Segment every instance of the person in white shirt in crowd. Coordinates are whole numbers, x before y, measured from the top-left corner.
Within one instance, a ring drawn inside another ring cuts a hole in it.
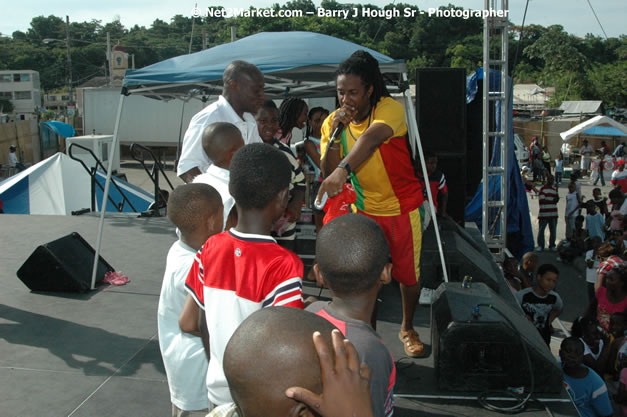
[[[233,124],[239,129],[246,144],[263,142],[259,136],[254,116],[264,101],[264,79],[262,73],[255,65],[242,61],[233,61],[226,68],[223,75],[223,91],[218,100],[202,110],[193,117],[185,134],[180,157],[177,168],[177,174],[184,182],[191,182],[194,177],[207,171],[212,162],[202,149],[202,133],[207,126],[215,122],[228,122]]]
[[[221,196],[214,188],[206,184],[185,184],[175,188],[168,201],[168,217],[180,230],[180,239],[174,243],[168,252],[165,271],[158,306],[158,339],[169,386],[173,417],[204,417],[208,411],[206,376],[208,367],[207,357],[198,330],[187,334],[179,318],[186,302],[187,294],[185,287],[185,280],[192,265],[197,251],[209,237],[221,231],[223,226],[223,209]]]
[[[583,176],[586,176],[591,164],[591,158],[595,150],[589,145],[587,140],[584,140],[581,148],[580,149],[580,153],[582,156],[582,164],[581,168],[582,170]]]
[[[15,168],[20,172],[26,168],[25,165],[20,162],[19,161],[16,152],[17,148],[13,145],[10,145],[9,149],[8,162],[9,167],[14,168]]]

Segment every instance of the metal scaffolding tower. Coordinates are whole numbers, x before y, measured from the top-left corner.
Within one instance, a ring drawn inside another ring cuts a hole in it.
[[[483,188],[482,211],[482,234],[486,243],[497,259],[502,260],[506,243],[507,219],[507,201],[508,189],[507,174],[509,117],[508,116],[510,93],[508,86],[508,0],[484,0],[484,11],[489,11],[484,18],[483,45],[483,66],[484,70],[483,89]]]

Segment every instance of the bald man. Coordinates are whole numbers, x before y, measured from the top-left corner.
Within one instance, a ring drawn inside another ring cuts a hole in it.
[[[226,68],[223,75],[223,91],[218,100],[202,110],[193,117],[185,134],[180,157],[177,168],[177,175],[186,182],[191,182],[193,178],[205,172],[213,162],[202,150],[202,135],[205,128],[215,122],[228,122],[233,124],[239,129],[246,144],[262,141],[259,135],[254,115],[255,115],[265,99],[264,92],[264,79],[262,73],[255,65],[242,61],[233,61]]]

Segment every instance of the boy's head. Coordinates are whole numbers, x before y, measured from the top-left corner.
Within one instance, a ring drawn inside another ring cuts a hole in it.
[[[560,346],[559,354],[561,359],[563,369],[571,369],[579,367],[583,361],[584,351],[584,347],[583,343],[580,339],[576,337],[571,336],[564,339],[563,340]]]
[[[616,188],[612,190],[611,190],[608,195],[612,204],[614,205],[618,205],[622,204],[625,198],[625,197],[620,188]]]
[[[592,249],[596,250],[600,247],[602,243],[602,239],[598,236],[595,236],[590,239],[591,247]]]
[[[260,310],[254,313],[241,323],[229,341],[225,349],[223,367],[232,397],[239,410],[239,417],[281,417],[291,415],[314,417],[312,411],[305,405],[285,396],[285,390],[290,387],[297,386],[303,387],[315,393],[322,393],[322,386],[319,359],[312,340],[313,332],[319,331],[328,344],[331,345],[331,331],[336,328],[328,321],[312,313],[287,307],[272,307]]]
[[[602,194],[601,193],[601,189],[597,187],[598,188],[594,188],[592,192],[593,192],[593,197],[595,200],[599,200],[600,199]]]
[[[221,231],[223,224],[223,206],[221,196],[214,188],[207,184],[201,183],[191,183],[178,186],[172,193],[169,198],[167,208],[167,214],[170,221],[179,228],[183,240],[188,244],[192,241],[201,241],[200,246],[209,237]]]
[[[314,265],[314,272],[319,283],[325,283],[335,295],[343,295],[347,296],[363,294],[374,288],[378,288],[391,280],[390,250],[385,236],[381,228],[374,220],[359,214],[347,214],[336,218],[324,226],[320,231],[317,237],[316,248],[317,265]]]
[[[555,288],[559,275],[559,270],[552,264],[544,264],[539,267],[536,275],[535,286],[547,293]]]
[[[204,151],[208,157],[215,165],[225,169],[229,168],[230,162],[235,152],[244,146],[244,140],[239,129],[233,124],[225,122],[217,122],[211,124],[204,129],[202,136],[202,146]]]
[[[589,200],[585,203],[586,211],[587,209],[587,214],[593,215],[594,214],[597,212],[597,207],[594,201],[590,200]]]
[[[576,185],[573,180],[568,185],[568,190],[570,193],[574,193],[576,190]]]
[[[549,173],[546,177],[546,178],[545,182],[547,186],[552,186],[554,183],[554,177],[550,174]]]
[[[9,149],[11,153],[15,152],[16,151],[16,147],[14,145],[10,145]]]
[[[435,171],[437,167],[438,160],[437,155],[432,152],[428,151],[424,153],[424,156],[428,175],[432,175]]]
[[[292,168],[288,159],[280,150],[263,143],[255,143],[244,146],[236,152],[231,162],[230,170],[229,191],[236,203],[238,208],[249,210],[253,209],[260,210],[266,209],[274,202],[279,212],[274,220],[279,217],[285,208],[289,197],[288,188],[291,180]]]
[[[538,255],[533,252],[528,252],[523,255],[521,263],[522,263],[522,267],[525,271],[530,272],[535,272],[537,268],[538,260]]]
[[[256,114],[256,121],[259,134],[262,139],[265,143],[270,143],[279,129],[279,112],[275,104],[272,100],[266,100]]]

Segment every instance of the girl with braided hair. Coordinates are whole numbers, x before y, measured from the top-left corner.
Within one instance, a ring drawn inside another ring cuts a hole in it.
[[[292,138],[292,131],[294,128],[303,129],[307,121],[308,109],[307,105],[303,99],[292,97],[284,99],[279,108],[279,125],[280,129],[277,134],[279,140],[289,146]]]

